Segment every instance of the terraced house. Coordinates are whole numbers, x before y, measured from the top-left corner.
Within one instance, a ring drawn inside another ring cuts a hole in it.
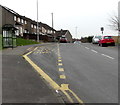
[[[6,24],[10,24],[14,26],[14,27],[18,29],[16,33],[16,34],[18,37],[22,37],[31,39],[35,39],[36,41],[37,35],[37,22],[33,20],[31,20],[31,19],[24,16],[22,16],[14,11],[4,6],[1,6],[0,4],[0,34],[2,34],[2,26]],[[39,29],[38,33],[39,32],[38,34],[40,35],[40,39],[43,40],[44,40],[45,37],[47,41],[48,40],[53,40],[54,38],[53,34],[57,31],[46,24],[40,22],[39,24],[38,31]]]
[[[31,19],[21,15],[10,9],[4,6],[0,5],[0,34],[2,34],[2,26],[6,24],[10,24],[14,26],[14,27],[18,29],[15,34],[19,37],[24,37],[22,38],[37,40],[37,22]],[[40,22],[38,24],[38,29],[39,39],[45,41],[54,41],[56,37],[56,30],[51,27],[48,25],[44,23]]]

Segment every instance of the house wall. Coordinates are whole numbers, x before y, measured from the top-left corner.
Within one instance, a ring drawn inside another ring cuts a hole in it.
[[[7,9],[2,8],[2,25],[8,24],[12,24],[14,27],[14,14],[13,14],[6,10]]]
[[[71,44],[72,42],[72,36],[68,30],[66,34],[67,35],[65,35],[67,39]]]
[[[2,34],[2,7],[0,5],[0,34]]]

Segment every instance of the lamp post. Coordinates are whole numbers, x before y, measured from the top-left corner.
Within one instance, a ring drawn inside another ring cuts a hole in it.
[[[51,13],[52,17],[52,28],[54,28],[54,24],[53,21],[54,23],[53,18],[53,13]]]
[[[77,28],[79,27],[75,27],[76,39],[77,37]]]
[[[38,16],[38,0],[37,1],[37,42],[39,42],[39,29]]]

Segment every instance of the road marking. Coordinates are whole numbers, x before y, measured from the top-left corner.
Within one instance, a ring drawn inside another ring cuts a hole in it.
[[[111,59],[116,59],[112,57],[105,54],[100,54]]]
[[[59,68],[59,71],[64,71],[64,69],[63,68]]]
[[[58,60],[58,62],[62,62],[62,60]]]
[[[61,84],[61,88],[64,90],[68,90],[71,94],[72,92],[72,94],[77,100],[77,101],[83,105],[84,105],[84,102],[73,92],[70,88],[69,90],[69,86],[68,88],[69,84]]]
[[[86,49],[90,49],[91,48],[85,47]]]
[[[60,75],[60,79],[66,79],[66,76],[64,75]]]
[[[83,105],[84,105],[84,103],[73,91],[69,89],[69,93],[70,91],[73,95],[77,100],[77,101]]]
[[[92,52],[99,53],[96,51],[91,49]]]
[[[28,50],[32,49],[32,47],[31,47],[26,50]]]
[[[69,90],[68,86],[70,85],[68,84],[61,84],[61,88],[64,90]]]
[[[60,55],[58,58],[59,59],[61,59]]]
[[[59,67],[60,66],[64,65],[62,63],[58,63]]]
[[[56,90],[61,90],[66,96],[71,103],[74,103],[73,99],[71,97],[65,90],[67,89],[72,93],[79,103],[83,104],[83,102],[73,91],[69,89],[67,85],[62,85],[60,86],[48,76],[45,72],[32,61],[28,56],[30,54],[38,48],[37,46],[33,51],[31,51],[28,53],[22,56],[26,59],[26,61],[30,63],[30,64],[42,77],[43,78],[47,81],[50,85],[51,86]]]

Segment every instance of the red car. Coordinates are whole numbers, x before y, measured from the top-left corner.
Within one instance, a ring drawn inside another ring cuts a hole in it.
[[[115,42],[113,38],[111,37],[113,36],[101,36],[100,40],[98,42],[99,46],[103,46],[101,47],[106,46],[110,45],[115,46]]]
[[[61,37],[59,41],[61,42],[59,43],[67,43],[67,41],[68,43],[67,38],[63,37]]]

